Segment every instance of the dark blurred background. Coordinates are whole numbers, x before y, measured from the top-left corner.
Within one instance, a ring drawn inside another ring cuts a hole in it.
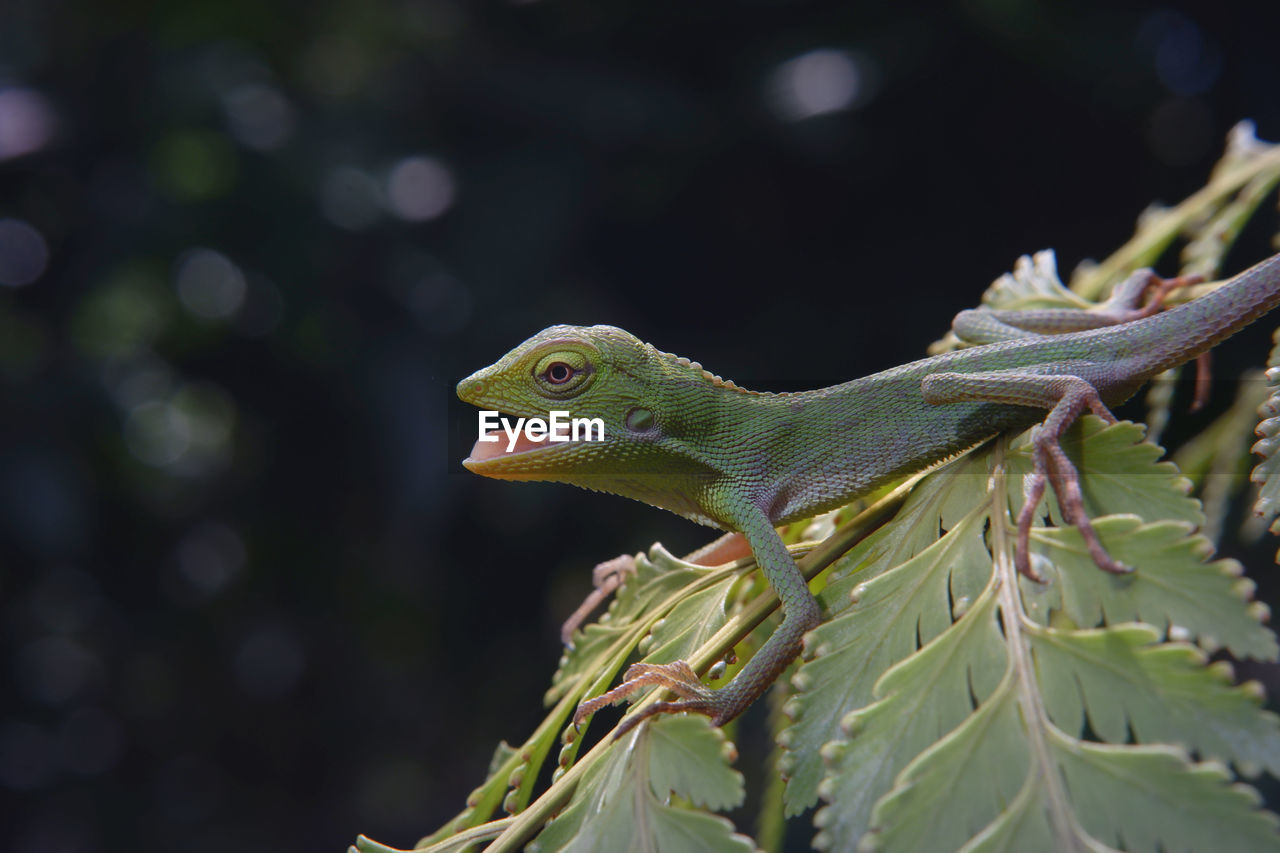
[[[481,481],[458,466],[474,438],[474,413],[453,402],[452,383],[552,322],[613,323],[748,385],[780,390],[835,382],[913,359],[1020,254],[1053,246],[1064,270],[1119,246],[1149,201],[1175,202],[1203,184],[1232,124],[1251,117],[1263,139],[1280,139],[1280,4],[979,1],[945,3],[755,2],[319,2],[7,0],[0,8],[0,780],[1,847],[45,853],[342,850],[360,831],[404,847],[460,810],[500,737],[519,742],[541,718],[540,698],[559,655],[556,627],[587,589],[594,562],[662,540],[674,550],[693,548],[712,534],[654,509],[565,487]],[[1234,270],[1263,257],[1275,212],[1265,209],[1231,260]],[[1263,361],[1264,329],[1224,353],[1220,365]],[[1270,577],[1270,544],[1246,555],[1255,579]]]

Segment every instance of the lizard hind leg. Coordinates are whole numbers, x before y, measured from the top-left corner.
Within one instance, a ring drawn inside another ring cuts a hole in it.
[[[622,555],[598,564],[593,570],[593,590],[582,602],[563,624],[561,630],[561,642],[569,649],[574,649],[573,635],[597,607],[624,583],[636,574],[635,558],[629,555]]]
[[[974,345],[1041,336],[1048,336],[1116,325],[1148,317],[1162,310],[1169,295],[1174,291],[1203,281],[1200,275],[1164,279],[1148,269],[1137,271],[1115,287],[1109,299],[1090,308],[994,309],[987,307],[962,311],[953,319],[952,332],[965,344]],[[1143,303],[1148,291],[1152,296]]]
[[[922,382],[922,392],[927,402],[938,405],[964,401],[984,401],[1044,408],[1049,412],[1033,434],[1033,470],[1028,485],[1026,502],[1018,514],[1014,565],[1020,573],[1034,580],[1042,580],[1029,564],[1030,531],[1036,516],[1035,510],[1047,482],[1053,487],[1065,520],[1077,527],[1090,555],[1099,568],[1110,573],[1123,574],[1133,571],[1112,558],[1100,540],[1085,510],[1078,472],[1059,444],[1067,429],[1087,409],[1111,424],[1118,421],[1101,400],[1095,386],[1075,375],[1043,375],[1010,371],[973,374],[942,373],[926,376]]]

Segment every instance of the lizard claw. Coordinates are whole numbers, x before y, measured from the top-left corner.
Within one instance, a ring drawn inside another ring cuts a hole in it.
[[[667,664],[636,663],[630,666],[624,675],[623,683],[615,688],[580,704],[573,717],[574,727],[578,727],[593,713],[603,707],[624,698],[642,687],[649,686],[664,687],[681,697],[681,702],[660,702],[646,708],[623,721],[615,735],[620,736],[646,718],[655,714],[685,711],[695,711],[714,716],[713,690],[703,685],[690,665],[682,660]]]

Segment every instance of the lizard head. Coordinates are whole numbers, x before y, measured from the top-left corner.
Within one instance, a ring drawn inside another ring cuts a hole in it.
[[[653,349],[621,329],[609,326],[580,327],[559,325],[538,333],[491,365],[462,380],[456,389],[459,397],[483,410],[499,412],[507,424],[478,441],[463,465],[477,474],[503,479],[524,480],[570,480],[576,475],[605,471],[620,449],[647,427],[646,418],[653,419],[645,367]],[[508,432],[522,418],[549,422],[557,412],[562,434],[574,435],[573,419],[585,419],[591,423],[578,423],[577,440],[537,439],[523,430]]]

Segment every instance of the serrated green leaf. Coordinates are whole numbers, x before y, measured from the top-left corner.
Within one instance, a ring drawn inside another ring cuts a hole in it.
[[[632,851],[636,853],[680,853],[695,850],[741,853],[755,849],[749,838],[734,833],[732,824],[721,816],[671,803],[672,796],[719,807],[730,807],[740,804],[745,793],[742,776],[729,765],[724,737],[701,716],[662,717],[636,729],[616,744],[581,780],[571,804],[549,824],[530,847],[530,851],[589,853],[605,850]]]
[[[1045,779],[1029,775],[1018,796],[997,818],[960,849],[960,853],[1022,853],[1026,851],[1054,851],[1058,853],[1118,853],[1115,849],[1107,846],[1088,835],[1076,821],[1070,820],[1058,833],[1050,823],[1050,814],[1046,797],[1049,792]]]
[[[1249,850],[1280,850],[1275,817],[1258,809],[1258,794],[1245,786],[1228,784],[1229,776],[1220,764],[1191,764],[1182,750],[1176,747],[1097,744],[1069,737],[1039,715],[1037,706],[1018,699],[1018,676],[1013,668],[1001,688],[960,727],[919,756],[899,777],[897,787],[878,804],[873,814],[874,833],[865,836],[863,846],[879,850],[950,850],[970,842],[975,849],[1025,849],[1086,850],[1108,842],[1132,851]],[[854,839],[832,831],[837,822],[823,823],[824,840],[831,849],[850,849]]]
[[[1111,425],[1091,415],[1083,418],[1062,438],[1061,445],[1079,471],[1085,508],[1091,518],[1120,513],[1133,514],[1148,520],[1165,519],[1186,521],[1190,525],[1198,526],[1205,521],[1199,502],[1190,495],[1191,484],[1171,462],[1163,461],[1164,449],[1143,440],[1145,427],[1125,420]],[[1022,479],[1032,471],[1030,446],[1024,445],[1009,455],[1009,489],[1012,506],[1022,507]],[[1046,489],[1053,520],[1059,526],[1064,525],[1052,489]]]
[[[871,816],[874,833],[864,837],[872,849],[897,850],[956,850],[990,823],[1017,795],[1024,784],[1031,758],[1012,684],[1012,677],[1007,677],[996,692],[947,737],[934,744],[909,764],[892,792],[877,805]],[[830,820],[822,825],[826,850],[853,850],[860,836],[833,830],[846,828],[843,823]],[[822,812],[835,813],[844,809],[828,805]]]
[[[1254,510],[1255,514],[1269,521],[1280,512],[1280,328],[1273,335],[1273,346],[1268,357],[1266,377],[1271,393],[1259,407],[1258,413],[1261,420],[1255,431],[1260,440],[1252,448],[1252,452],[1263,457],[1251,474],[1251,481],[1260,487]]]
[[[891,788],[900,771],[917,754],[964,720],[973,710],[972,698],[989,696],[1004,667],[1004,650],[994,616],[996,599],[989,589],[945,634],[889,672],[876,684],[876,693],[885,696],[869,706],[845,716],[840,725],[850,738],[837,749],[828,749],[830,778],[823,792],[824,798],[840,806],[825,809],[819,823],[827,833],[842,840],[857,839],[868,828],[873,805]]]
[[[693,715],[680,715],[664,719],[664,725],[653,729],[649,770],[651,788],[662,797],[668,792],[710,809],[719,811],[740,805],[745,795],[742,775],[729,766],[733,749],[719,729],[712,728],[704,717]]]
[[[684,598],[661,620],[652,628],[653,646],[643,660],[662,663],[685,659],[714,635],[728,620],[727,599],[738,577],[730,576],[717,583]]]
[[[811,632],[808,643],[816,656],[802,666],[796,678],[801,690],[788,709],[795,721],[782,738],[789,768],[787,814],[797,814],[815,802],[823,770],[819,750],[831,737],[837,720],[876,699],[875,684],[889,666],[915,650],[920,640],[930,641],[952,623],[952,601],[973,602],[990,574],[990,560],[982,541],[984,515],[973,510],[971,503],[968,516],[953,522],[949,535],[895,568],[864,581],[861,574],[829,584],[819,597],[828,611],[841,613]],[[976,480],[968,463],[957,465],[959,477],[939,480],[917,507],[930,507],[927,516],[934,519],[948,485]],[[937,520],[931,526],[936,538]],[[856,591],[857,602],[849,601]]]
[[[712,570],[682,561],[659,544],[654,544],[647,554],[636,554],[636,575],[619,588],[605,616],[584,626],[573,649],[566,651],[552,680],[552,686],[543,697],[546,705],[554,704],[585,672],[595,676],[601,660],[619,638],[635,625],[636,621],[647,617],[656,604],[703,578]]]
[[[1278,650],[1274,634],[1259,621],[1260,613],[1248,603],[1254,584],[1241,576],[1241,566],[1233,560],[1204,561],[1213,548],[1203,537],[1189,535],[1187,525],[1177,522],[1142,523],[1134,516],[1113,516],[1095,520],[1094,525],[1113,557],[1136,569],[1128,575],[1101,573],[1090,557],[1078,532],[1072,528],[1033,528],[1031,551],[1044,559],[1036,565],[1056,581],[1037,595],[1036,610],[1042,623],[1046,608],[1061,607],[1074,623],[1083,627],[1141,621],[1163,628],[1173,625],[1199,638],[1200,644],[1212,650],[1225,645],[1234,655],[1274,661]]]
[[[1275,654],[1275,641],[1247,600],[1251,587],[1231,561],[1206,562],[1211,546],[1190,532],[1198,511],[1173,466],[1158,462],[1160,449],[1137,442],[1139,430],[1093,428],[1074,449],[1085,477],[1102,465],[1124,473],[1094,487],[1095,502],[1170,513],[1181,520],[1144,524],[1133,515],[1095,518],[1095,525],[1114,556],[1140,568],[1126,577],[1106,574],[1093,563],[1074,528],[1032,528],[1039,566],[1049,568],[1047,585],[1020,579],[1012,570],[1012,490],[1000,465],[994,478],[967,477],[949,483],[971,512],[917,556],[859,585],[856,603],[809,636],[818,653],[798,674],[797,721],[781,738],[795,752],[795,780],[814,772],[798,748],[841,719],[845,733],[821,749],[830,766],[819,790],[827,802],[815,819],[822,845],[837,851],[863,846],[896,850],[1007,849],[1101,850],[1118,839],[1092,830],[1073,805],[1049,742],[1060,735],[1052,721],[1079,735],[1087,718],[1099,734],[1134,752],[1133,762],[1153,760],[1128,738],[1176,740],[1209,755],[1270,766],[1280,752],[1280,731],[1251,688],[1233,688],[1223,670],[1206,667],[1204,654],[1183,643],[1160,643],[1163,631],[1131,622],[1142,618],[1200,636],[1207,646],[1224,643],[1238,653]],[[866,708],[851,700],[850,684],[864,688],[869,659],[885,669]],[[1215,798],[1216,807],[1254,816],[1245,799]],[[972,455],[991,466],[1000,458],[998,448]],[[1142,499],[1125,497],[1138,489],[1124,477],[1143,478]],[[970,603],[966,592],[978,581],[987,585]],[[1186,791],[1159,791],[1172,804]],[[1185,775],[1201,772],[1184,761]],[[853,579],[829,587],[847,590]],[[1009,468],[1026,471],[1016,458]]]
[[[988,461],[983,454],[961,455],[941,466],[916,486],[890,524],[884,525],[853,548],[832,567],[828,584],[819,596],[830,615],[837,615],[850,605],[849,594],[854,587],[913,557],[933,544],[938,538],[941,531],[950,530],[972,512],[974,494],[981,494],[990,475]]]
[[[1063,777],[1075,816],[1090,834],[1136,853],[1211,851],[1217,853],[1280,850],[1276,817],[1258,808],[1260,799],[1255,791],[1242,785],[1232,785],[1224,766],[1212,763],[1190,764],[1182,750],[1165,746],[1120,746],[1081,742],[1050,728],[1052,760]]]
[[[1183,643],[1159,643],[1159,633],[1149,625],[1131,624],[1104,630],[1063,631],[1046,628],[1029,634],[1048,714],[1060,730],[1070,735],[1082,734],[1086,705],[1091,729],[1108,743],[1123,744],[1132,736],[1139,743],[1181,743],[1207,758],[1258,765],[1280,777],[1280,719],[1263,709],[1259,690],[1232,685],[1229,667],[1207,667],[1203,651]]]

